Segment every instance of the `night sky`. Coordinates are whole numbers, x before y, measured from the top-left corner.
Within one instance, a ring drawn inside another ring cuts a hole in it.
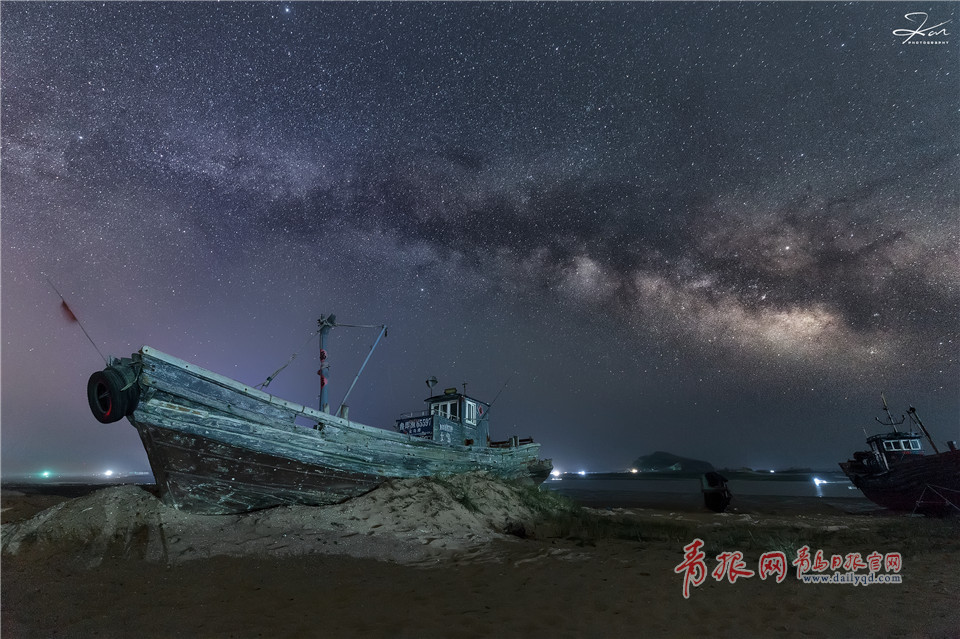
[[[86,408],[86,378],[104,364],[42,274],[50,277],[105,355],[124,356],[147,345],[253,385],[300,352],[269,389],[283,398],[317,407],[317,342],[304,345],[321,314],[335,313],[340,322],[390,327],[350,398],[352,419],[390,429],[400,412],[422,409],[429,375],[489,402],[493,437],[533,436],[561,471],[624,469],[638,456],[662,449],[725,466],[834,468],[876,430],[882,390],[899,416],[912,403],[937,440],[960,439],[960,53],[960,6],[950,3],[73,3],[2,3],[2,23],[2,471],[10,473],[148,470],[139,437],[127,421],[101,426]],[[338,404],[378,333],[375,329],[338,328],[329,336],[331,399]],[[928,27],[946,21],[947,36],[895,36],[913,12],[929,13]]]

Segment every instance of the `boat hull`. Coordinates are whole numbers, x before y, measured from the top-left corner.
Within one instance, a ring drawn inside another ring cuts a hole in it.
[[[960,512],[960,451],[954,450],[933,455],[918,456],[895,463],[887,472],[875,472],[865,466],[862,462],[851,460],[839,464],[841,469],[870,501],[891,510],[930,513]]]
[[[181,510],[205,514],[224,514],[250,511],[287,504],[322,505],[338,503],[369,491],[384,481],[386,477],[325,467],[317,463],[307,463],[232,445],[218,440],[143,423],[135,422],[150,461],[151,467],[163,501]]]
[[[504,448],[443,444],[427,439],[368,426],[288,402],[144,346],[130,361],[140,388],[139,401],[128,417],[141,437],[163,501],[179,509],[204,514],[237,513],[288,504],[324,505],[338,503],[369,491],[390,478],[439,476],[481,471],[507,479],[543,482],[553,468],[549,461],[539,459],[539,444],[525,444]]]

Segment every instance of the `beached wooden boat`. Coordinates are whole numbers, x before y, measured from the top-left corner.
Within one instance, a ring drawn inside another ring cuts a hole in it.
[[[394,432],[350,421],[345,405],[333,415],[326,406],[325,377],[321,383],[321,411],[304,407],[145,346],[129,358],[113,359],[106,369],[93,373],[88,383],[89,408],[100,422],[111,423],[127,417],[139,432],[163,501],[185,511],[212,514],[245,512],[284,504],[322,505],[341,502],[375,488],[389,478],[407,478],[484,471],[503,478],[544,481],[552,468],[550,461],[539,459],[540,444],[515,437],[502,442],[488,441],[488,405],[453,389],[427,399],[427,411],[401,416]],[[322,339],[335,324],[331,316],[321,319],[321,361],[326,357]]]
[[[896,428],[905,422],[905,418],[895,421],[889,411],[884,398],[883,407],[889,419],[879,423],[895,428],[891,432],[871,436],[866,440],[871,450],[856,452],[852,459],[839,464],[842,470],[867,498],[879,505],[891,510],[933,514],[960,514],[960,453],[954,441],[948,442],[948,450],[940,452],[912,407],[908,409],[911,425],[919,428],[922,433],[902,431]],[[933,450],[933,454],[925,454],[922,440],[925,436]]]

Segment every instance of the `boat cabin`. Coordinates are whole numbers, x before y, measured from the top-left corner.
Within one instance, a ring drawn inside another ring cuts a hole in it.
[[[869,458],[859,460],[870,465],[874,465],[885,470],[896,464],[912,457],[924,455],[923,448],[921,440],[923,436],[917,433],[895,431],[890,433],[874,435],[867,439],[870,449],[869,453],[860,453],[865,457],[869,456]]]
[[[460,392],[455,388],[444,389],[443,394],[430,397],[425,400],[429,407],[424,411],[403,414],[397,421],[397,430],[402,433],[446,444],[487,447],[489,440],[489,428],[487,414],[490,405]]]

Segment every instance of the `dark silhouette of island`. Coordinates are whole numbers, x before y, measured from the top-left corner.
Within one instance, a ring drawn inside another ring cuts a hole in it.
[[[665,451],[657,451],[651,454],[642,456],[634,461],[633,467],[642,472],[671,472],[694,473],[698,474],[710,472],[715,470],[713,465],[705,461],[682,457]]]

